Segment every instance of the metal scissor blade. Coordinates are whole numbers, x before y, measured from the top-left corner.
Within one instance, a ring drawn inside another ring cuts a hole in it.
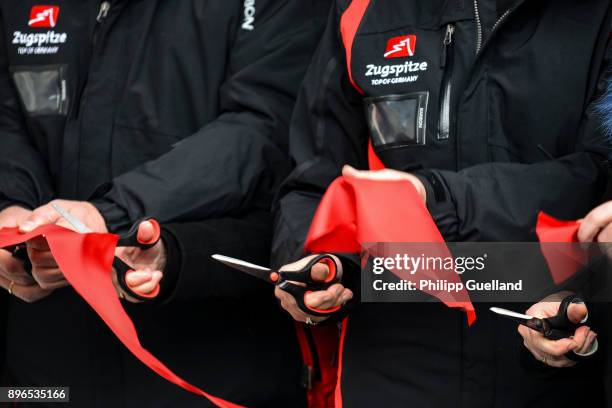
[[[539,332],[547,336],[550,329],[550,324],[547,319],[543,319],[528,315],[519,313],[505,309],[496,307],[491,307],[490,310],[495,313],[502,316],[507,318],[517,323]]]
[[[257,265],[244,261],[234,258],[217,254],[213,254],[212,258],[232,268],[243,272],[263,280],[267,282],[275,284],[278,279],[278,274],[274,271],[268,268]]]
[[[75,217],[59,205],[56,203],[51,203],[52,207],[74,228],[80,233],[90,233],[93,231]]]
[[[523,314],[522,314],[509,310],[497,307],[491,307],[490,310],[495,313],[515,321],[521,324],[524,324],[535,317]]]

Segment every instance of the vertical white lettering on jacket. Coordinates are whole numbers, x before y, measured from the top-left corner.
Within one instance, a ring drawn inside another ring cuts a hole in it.
[[[255,0],[244,0],[244,21],[242,25],[242,29],[251,31],[254,29],[255,15],[256,11],[255,4]]]

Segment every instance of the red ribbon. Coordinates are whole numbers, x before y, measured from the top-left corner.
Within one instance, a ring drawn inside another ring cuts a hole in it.
[[[549,267],[549,270],[555,284],[560,284],[571,277],[587,262],[588,254],[586,250],[577,245],[578,241],[577,235],[580,224],[576,221],[562,221],[554,218],[540,211],[537,219],[536,234],[541,244],[541,249]]]
[[[123,308],[112,283],[111,270],[118,237],[112,234],[80,234],[55,225],[45,225],[28,234],[20,234],[16,228],[0,229],[0,248],[8,247],[19,244],[38,236],[45,236],[55,260],[67,280],[81,297],[93,308],[118,338],[132,353],[135,357],[160,376],[190,392],[205,397],[217,406],[224,408],[240,408],[240,406],[211,395],[187,382],[174,373],[140,344],[135,326]]]
[[[444,243],[444,239],[413,185],[407,181],[377,181],[345,177],[340,177],[332,183],[323,197],[314,217],[308,234],[305,246],[306,251],[314,253],[360,253],[364,244],[389,243]],[[460,308],[466,312],[470,326],[476,320],[476,314],[466,289],[456,293],[424,291],[437,298],[449,307]],[[402,279],[411,281],[423,276],[436,280],[445,280],[456,283],[460,282],[458,275],[453,271],[443,269],[420,271],[413,275],[403,273],[397,270],[390,270]],[[422,244],[417,252],[444,258],[452,256],[445,245],[432,245]],[[378,251],[375,256],[385,256]]]
[[[540,242],[547,243],[545,242],[562,243],[577,243],[578,241],[577,235],[580,223],[576,221],[565,221],[559,220],[544,213],[540,212],[537,220],[536,233]]]

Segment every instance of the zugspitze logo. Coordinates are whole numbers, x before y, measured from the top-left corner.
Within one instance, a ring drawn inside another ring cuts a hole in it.
[[[384,56],[387,59],[391,58],[410,57],[414,56],[416,45],[416,35],[408,35],[404,36],[399,36],[388,39],[386,50]]]
[[[32,7],[30,15],[30,19],[28,23],[29,26],[35,28],[52,28],[56,26],[60,8],[58,6],[46,5],[37,5]]]

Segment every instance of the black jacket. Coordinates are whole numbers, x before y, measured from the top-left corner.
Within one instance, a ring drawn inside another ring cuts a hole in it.
[[[162,0],[60,0],[44,7],[35,1],[8,0],[0,4],[0,209],[16,203],[32,209],[54,198],[90,200],[100,209],[110,230],[117,232],[145,214],[163,221],[238,219],[253,211],[266,212],[276,188],[290,169],[286,158],[288,121],[306,66],[320,36],[329,7],[329,1],[232,0],[228,1]],[[250,310],[243,314],[244,304],[228,297],[219,299],[211,286],[224,277],[204,263],[185,270],[186,277],[179,277],[167,307],[155,315],[147,314],[148,304],[129,308],[146,344],[188,380],[234,402],[256,405],[286,405],[287,397],[295,397],[295,366],[287,361],[298,361],[291,327],[279,323],[272,332],[284,349],[268,363],[255,350],[258,341],[267,341],[262,328],[279,321],[280,312],[272,309],[268,322],[261,322],[260,305],[245,301]],[[176,406],[206,402],[156,378],[124,350],[97,316],[68,287],[31,306],[11,298],[8,308],[7,351],[9,373],[16,385],[70,384],[74,406],[133,406],[144,401],[145,406]],[[234,230],[209,229],[204,239],[214,242],[226,240],[229,232],[246,237],[251,227],[243,226]],[[227,250],[245,249],[242,257],[256,257],[268,245],[264,236],[254,249],[234,240]],[[178,233],[177,240],[198,243],[191,235]],[[256,287],[261,297],[271,297],[270,288]],[[270,381],[261,391],[254,378]]]
[[[273,263],[280,265],[300,257],[310,221],[322,194],[344,164],[366,169],[368,138],[386,167],[417,173],[426,183],[429,209],[447,241],[533,241],[536,216],[540,209],[560,218],[575,219],[582,217],[602,199],[610,150],[591,104],[602,94],[612,61],[612,51],[609,47],[610,2],[606,0],[528,0],[515,2],[509,11],[496,9],[496,1],[338,1],[329,19],[327,29],[308,72],[292,120],[289,146],[296,167],[281,189],[273,247]],[[599,362],[586,363],[569,370],[550,370],[520,365],[521,345],[515,326],[492,317],[485,306],[478,306],[478,321],[468,330],[463,314],[440,305],[357,304],[349,315],[344,350],[341,388],[344,407],[373,406],[383,401],[385,406],[484,407],[570,406],[579,403],[585,389],[594,399],[603,396]],[[350,37],[350,24],[358,26],[353,43],[346,50],[343,41]],[[345,282],[359,289],[359,277],[354,275]]]

